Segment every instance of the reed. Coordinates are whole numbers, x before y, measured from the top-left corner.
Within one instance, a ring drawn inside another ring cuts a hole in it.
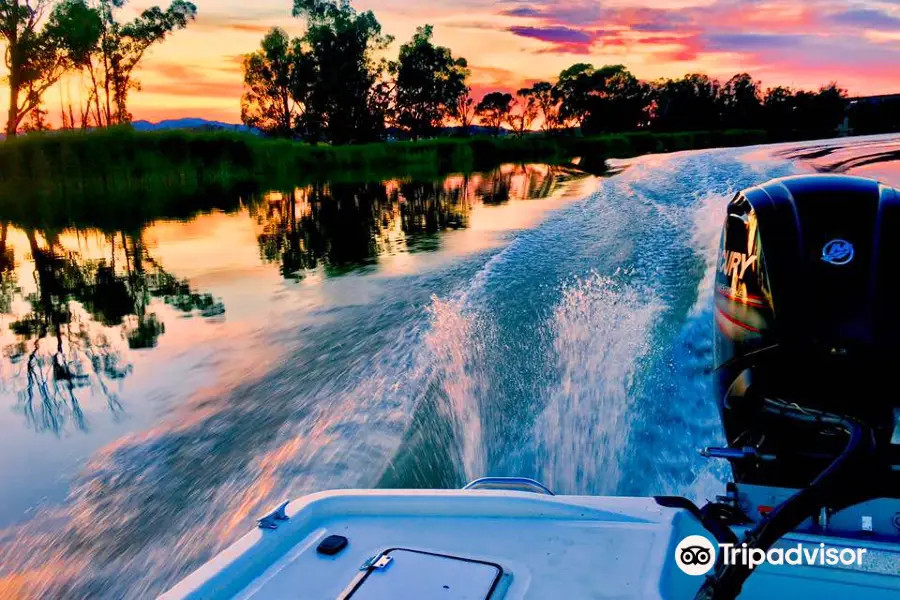
[[[661,133],[642,132],[592,137],[556,136],[445,138],[340,146],[268,139],[244,133],[215,131],[177,131],[139,132],[124,127],[89,131],[50,132],[23,136],[0,143],[0,219],[8,222],[55,227],[87,223],[119,229],[128,224],[139,225],[153,219],[186,217],[199,211],[237,207],[242,191],[282,189],[322,180],[373,180],[397,177],[427,178],[454,171],[464,172],[485,169],[507,162],[541,162],[561,164],[580,156],[583,168],[596,172],[604,170],[606,158],[623,158],[648,153],[761,143],[766,141],[765,131]]]

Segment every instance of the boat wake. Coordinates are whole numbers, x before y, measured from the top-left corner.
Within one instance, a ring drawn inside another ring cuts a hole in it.
[[[441,415],[451,423],[453,440],[459,452],[459,458],[466,480],[475,479],[486,471],[486,461],[484,433],[481,410],[485,385],[484,357],[487,325],[478,315],[467,310],[465,299],[443,300],[435,297],[428,310],[431,315],[431,332],[425,337],[435,374],[434,384],[439,388],[441,396]]]
[[[319,330],[304,330],[297,346],[272,353],[265,378],[245,381],[217,395],[198,395],[177,411],[172,423],[106,447],[77,478],[66,504],[5,532],[0,540],[0,597],[143,597],[158,594],[252,526],[252,517],[269,504],[317,489],[350,486],[454,487],[483,475],[535,476],[561,493],[682,494],[699,500],[720,487],[725,471],[698,458],[697,448],[721,441],[716,410],[710,396],[712,353],[711,288],[721,211],[735,190],[793,170],[787,161],[744,161],[742,149],[637,158],[620,174],[600,182],[597,192],[550,213],[541,224],[516,232],[505,246],[475,255],[442,271],[386,281],[370,300],[333,309]]]
[[[642,368],[650,349],[650,332],[663,307],[648,291],[623,281],[628,275],[620,272],[609,278],[595,273],[564,287],[561,301],[554,312],[550,326],[553,333],[553,342],[547,360],[556,363],[558,374],[541,400],[545,407],[539,418],[535,432],[543,459],[540,479],[557,492],[567,494],[613,494],[618,488],[631,425],[636,375]]]

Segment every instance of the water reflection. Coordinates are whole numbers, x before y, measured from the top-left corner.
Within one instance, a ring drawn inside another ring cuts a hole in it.
[[[3,353],[2,384],[15,392],[17,410],[35,430],[60,433],[70,427],[86,431],[85,403],[97,402],[116,416],[124,411],[117,389],[133,370],[131,352],[155,348],[161,336],[179,322],[163,318],[163,306],[168,305],[170,314],[216,320],[225,314],[224,302],[166,269],[145,241],[154,225],[151,221],[138,229],[109,232],[91,228],[87,219],[85,225],[56,231],[3,222],[0,234],[0,343]],[[299,281],[315,271],[333,277],[375,265],[380,257],[438,251],[442,232],[469,228],[474,207],[503,205],[511,201],[546,198],[587,175],[567,168],[539,165],[505,165],[489,172],[450,175],[437,180],[391,180],[355,183],[320,183],[285,191],[235,197],[237,212],[246,212],[255,221],[261,262],[277,265],[283,278]],[[217,252],[229,253],[229,240],[204,231]],[[177,271],[193,268],[194,256],[178,256],[171,267]],[[197,221],[195,216],[182,227]]]
[[[39,232],[33,229],[18,230],[3,223],[0,244],[0,308],[7,331],[3,333],[4,383],[15,388],[19,409],[34,429],[59,433],[70,424],[79,429],[87,428],[82,404],[88,398],[101,398],[115,415],[123,410],[113,384],[129,375],[132,367],[127,358],[127,350],[154,348],[166,328],[151,305],[155,298],[186,314],[196,313],[209,317],[224,314],[224,306],[209,294],[195,292],[188,283],[167,272],[149,253],[140,234],[104,234],[94,231]],[[24,244],[10,244],[10,233]],[[17,246],[23,248],[17,259]]]
[[[310,272],[322,268],[327,275],[337,275],[375,264],[379,256],[437,250],[440,232],[468,227],[473,205],[499,205],[514,200],[546,198],[572,179],[586,178],[584,174],[567,169],[542,165],[506,165],[489,172],[452,175],[437,181],[412,181],[390,180],[374,183],[324,183],[282,192],[272,192],[250,204],[250,213],[260,226],[259,243],[263,260],[279,264],[283,277],[300,279]]]
[[[531,165],[425,181],[396,179],[366,183],[324,183],[286,191],[236,196],[234,210],[199,215],[185,222],[162,219],[119,231],[91,227],[90,220],[56,232],[9,223],[0,242],[0,347],[8,350],[0,361],[0,408],[16,407],[15,421],[0,410],[0,512],[0,597],[154,597],[251,526],[252,517],[275,499],[335,485],[373,485],[384,462],[395,452],[416,400],[435,383],[426,349],[418,343],[428,323],[431,297],[458,288],[483,262],[479,253],[513,231],[531,226],[543,212],[585,196],[595,180],[570,170]],[[60,433],[59,439],[35,435],[20,426],[22,415],[35,430]]]

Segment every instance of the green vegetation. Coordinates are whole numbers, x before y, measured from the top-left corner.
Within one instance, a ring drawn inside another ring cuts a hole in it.
[[[316,145],[228,132],[136,132],[122,127],[92,131],[33,134],[0,143],[0,219],[33,226],[62,227],[76,220],[100,227],[132,223],[136,225],[159,217],[185,217],[202,210],[236,208],[239,195],[232,190],[282,189],[318,180],[365,179],[435,175],[443,172],[481,170],[505,162],[543,162],[561,164],[582,156],[582,169],[602,172],[604,158],[718,146],[760,143],[768,140],[764,131],[665,133],[627,133],[583,138],[550,136],[447,138],[415,142],[378,143],[346,146]]]

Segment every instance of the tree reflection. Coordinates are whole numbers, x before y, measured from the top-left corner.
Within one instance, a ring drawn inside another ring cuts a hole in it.
[[[272,262],[280,262],[282,275],[288,278],[302,276],[303,272],[315,269],[322,263],[329,272],[335,273],[368,264],[377,253],[375,233],[385,222],[391,220],[391,215],[382,214],[382,208],[388,205],[386,186],[382,183],[362,183],[358,184],[316,184],[288,192],[270,193],[254,205],[254,216],[263,227],[258,239],[263,259]]]
[[[470,189],[471,175],[462,175],[460,181],[447,180],[439,182],[410,182],[402,183],[394,189],[390,199],[391,203],[400,207],[401,227],[413,251],[417,249],[422,238],[428,238],[446,229],[458,229],[466,227],[471,206]]]
[[[20,380],[18,395],[20,406],[29,423],[37,429],[60,433],[70,420],[78,429],[86,429],[86,423],[82,403],[87,397],[100,396],[115,415],[122,413],[122,405],[113,389],[113,383],[126,377],[132,370],[121,341],[130,349],[153,348],[165,329],[161,320],[151,308],[151,299],[157,297],[184,313],[196,311],[207,316],[224,313],[224,306],[210,295],[193,292],[186,280],[180,280],[165,271],[147,252],[140,233],[107,235],[109,258],[86,259],[78,252],[65,248],[58,232],[26,229],[24,233],[33,267],[34,291],[23,297],[28,310],[20,310],[9,326],[16,340],[5,348],[7,359],[18,368],[13,377]],[[13,248],[6,246],[8,227],[4,226],[0,235],[0,308],[4,314],[14,314],[13,302],[20,291],[16,284]]]
[[[9,231],[9,226],[7,222],[0,224],[0,313],[6,314],[10,312],[14,296],[18,291],[15,270],[15,260],[12,248],[7,243]]]
[[[296,279],[321,266],[327,275],[337,275],[374,264],[379,255],[403,252],[431,251],[438,248],[438,234],[447,230],[468,227],[472,207],[479,203],[488,205],[548,197],[567,179],[586,176],[561,168],[532,165],[505,165],[489,172],[450,175],[438,180],[422,180],[316,184],[288,191],[270,193],[251,203],[251,213],[260,225],[258,240],[262,259],[279,263],[283,277]]]
[[[31,310],[9,325],[17,337],[17,342],[11,350],[10,356],[13,362],[24,362],[26,385],[18,394],[26,417],[36,428],[59,431],[69,416],[78,428],[86,426],[77,389],[96,385],[102,390],[109,406],[115,412],[121,411],[121,405],[107,385],[107,379],[123,377],[126,373],[103,332],[90,327],[90,323],[70,305],[70,298],[86,287],[86,270],[77,263],[72,254],[61,250],[55,233],[45,233],[46,247],[40,246],[33,228],[26,232],[34,267],[36,290],[25,298]]]

